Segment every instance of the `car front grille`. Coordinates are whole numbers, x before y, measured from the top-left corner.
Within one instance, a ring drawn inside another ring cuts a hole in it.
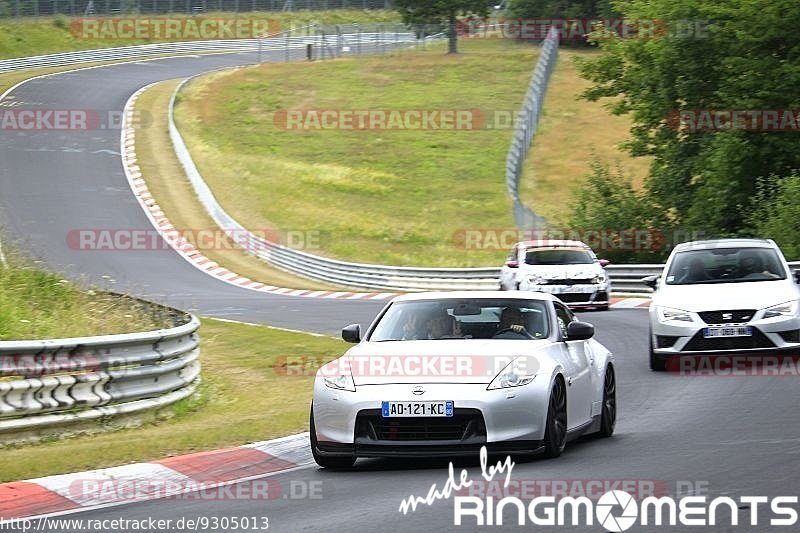
[[[564,303],[588,303],[592,295],[588,293],[564,293],[555,295]]]
[[[744,350],[764,348],[774,348],[775,344],[759,330],[753,327],[753,336],[733,337],[704,338],[702,329],[696,333],[692,339],[686,344],[682,351],[697,351],[701,352],[705,351],[728,350]]]
[[[719,311],[714,311],[700,312],[698,313],[702,320],[708,324],[746,323],[752,319],[756,312],[756,310],[723,310]]]
[[[454,417],[403,417],[383,418],[378,410],[367,410],[359,412],[356,419],[355,435],[356,439],[365,439],[369,441],[391,441],[395,442],[434,441],[444,441],[463,442],[486,437],[486,428],[481,412],[476,409],[454,409]]]
[[[565,285],[572,286],[570,285],[589,284],[593,284],[593,278],[576,278],[574,279],[549,279],[544,281],[544,284],[551,285]]]

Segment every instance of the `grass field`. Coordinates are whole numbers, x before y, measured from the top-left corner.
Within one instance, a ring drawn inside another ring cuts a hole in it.
[[[590,86],[590,82],[578,77],[574,59],[592,57],[601,52],[594,50],[578,50],[562,49],[546,96],[543,112],[521,182],[521,197],[524,203],[546,218],[552,226],[564,229],[569,215],[569,206],[574,188],[582,184],[589,171],[589,164],[594,157],[612,167],[620,167],[626,176],[632,178],[635,186],[640,186],[648,172],[651,159],[646,157],[634,158],[619,148],[620,144],[629,137],[630,119],[626,116],[611,115],[605,108],[603,102],[592,102],[579,98],[580,93]]]
[[[350,60],[260,66],[209,75],[190,84],[180,98],[176,118],[202,174],[224,207],[249,228],[277,227],[287,230],[322,232],[320,252],[334,257],[402,265],[476,265],[496,263],[502,253],[466,251],[453,245],[456,230],[478,227],[510,227],[512,207],[504,185],[504,160],[511,136],[511,129],[434,130],[288,131],[275,124],[275,111],[302,108],[345,110],[382,109],[445,109],[466,110],[478,108],[493,117],[495,111],[516,114],[538,55],[535,46],[505,42],[466,44],[459,56],[444,55],[440,49]],[[487,73],[498,73],[487,83]]]
[[[487,266],[501,263],[505,250],[465,250],[453,236],[463,229],[506,229],[514,226],[504,180],[504,165],[511,129],[482,129],[475,131],[299,131],[282,129],[275,111],[298,109],[472,109],[516,113],[536,61],[536,48],[507,42],[462,42],[462,55],[445,57],[440,50],[357,60],[264,66],[210,75],[193,82],[182,95],[177,110],[178,123],[200,169],[225,208],[249,228],[273,226],[296,230],[320,230],[325,236],[319,253],[340,259],[401,265],[440,266]],[[622,168],[640,182],[645,174],[648,160],[631,158],[617,147],[628,135],[628,118],[610,116],[601,103],[584,101],[578,97],[587,84],[578,77],[572,58],[596,52],[564,50],[559,60],[522,187],[523,199],[557,225],[565,223],[573,189],[585,180],[592,157]]]
[[[0,59],[19,57],[61,52],[142,44],[163,41],[168,39],[90,39],[82,38],[80,32],[71,32],[72,20],[66,17],[60,16],[51,18],[0,19]],[[270,19],[275,21],[272,27],[286,29],[305,26],[311,23],[337,24],[375,22],[399,22],[399,14],[395,11],[330,10],[314,12],[303,11],[287,12],[222,13],[218,12],[208,12],[204,16],[208,18],[249,18]],[[185,18],[191,16],[184,14],[143,16],[139,17],[158,18]],[[190,40],[183,38],[179,40]]]
[[[0,341],[85,336],[122,333],[159,329],[169,325],[157,317],[152,316],[133,300],[88,289],[84,290],[54,274],[41,269],[37,263],[5,248],[3,255],[6,263],[0,263]]]
[[[211,230],[217,226],[200,203],[173,150],[168,131],[168,107],[170,99],[179,81],[171,80],[159,84],[143,92],[137,100],[135,106],[137,114],[152,117],[147,126],[136,128],[136,151],[142,174],[150,191],[174,227],[187,230]],[[299,278],[269,265],[235,246],[228,240],[230,248],[202,249],[203,255],[234,272],[265,284],[283,287],[322,290],[340,290],[340,288],[329,286],[303,278]],[[190,236],[197,232],[187,231],[185,235]]]
[[[140,427],[21,446],[10,446],[0,449],[3,459],[3,467],[0,471],[0,482],[165,458],[169,456],[239,445],[307,430],[313,376],[288,376],[282,359],[287,356],[307,356],[315,360],[334,359],[345,351],[345,342],[333,338],[203,318],[201,331],[202,382],[199,395],[179,402]]]

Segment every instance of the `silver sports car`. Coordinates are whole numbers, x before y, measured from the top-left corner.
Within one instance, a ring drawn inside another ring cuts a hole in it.
[[[565,305],[550,294],[517,291],[424,293],[399,296],[391,300],[365,332],[356,324],[343,328],[342,337],[357,344],[343,356],[320,369],[316,376],[310,418],[310,437],[313,456],[320,467],[350,468],[358,457],[445,456],[476,453],[484,444],[490,453],[544,453],[552,457],[559,456],[568,440],[593,431],[607,437],[613,433],[616,417],[616,386],[613,355],[594,338],[594,326],[577,320]]]

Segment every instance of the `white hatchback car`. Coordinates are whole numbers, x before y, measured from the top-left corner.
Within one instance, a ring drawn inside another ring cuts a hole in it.
[[[519,290],[541,292],[552,294],[572,308],[583,308],[608,309],[611,286],[609,278],[604,269],[609,262],[602,259],[598,259],[590,247],[583,242],[571,240],[539,240],[520,242],[514,245],[505,264],[501,269],[500,290]]]
[[[800,353],[800,312],[798,308],[800,297],[800,274],[792,272],[775,241],[756,239],[720,239],[679,244],[672,252],[661,276],[651,276],[643,280],[655,290],[650,308],[650,365],[653,370],[665,370],[668,358],[681,355],[768,352]]]

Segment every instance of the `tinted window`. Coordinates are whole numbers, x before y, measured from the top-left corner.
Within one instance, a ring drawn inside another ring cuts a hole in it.
[[[375,342],[410,340],[440,340],[444,339],[493,338],[495,334],[514,325],[521,325],[534,339],[545,338],[549,335],[549,324],[547,310],[547,302],[519,299],[479,299],[471,300],[443,299],[400,302],[393,303],[381,318],[368,340]]]
[[[574,264],[590,264],[594,262],[594,254],[588,250],[579,248],[549,248],[547,249],[534,249],[526,251],[525,263],[529,265],[551,265]]]
[[[562,335],[565,339],[567,336],[567,325],[574,320],[574,316],[568,309],[563,306],[556,304],[555,309],[559,327],[562,333]]]
[[[668,272],[665,281],[667,285],[706,284],[717,283],[772,281],[787,278],[780,258],[773,248],[717,248],[713,249],[688,251],[677,253]]]

